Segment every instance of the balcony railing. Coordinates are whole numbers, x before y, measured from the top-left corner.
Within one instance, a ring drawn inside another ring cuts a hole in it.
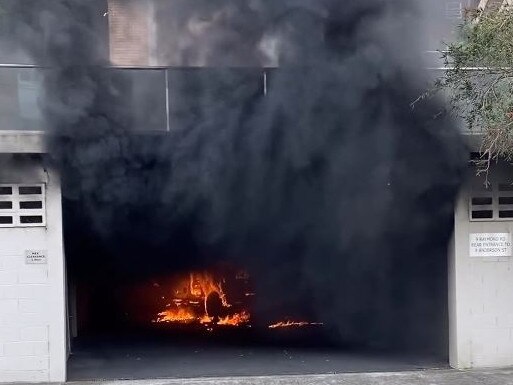
[[[43,126],[43,116],[39,103],[42,93],[42,83],[39,75],[37,69],[28,67],[18,66],[6,66],[0,69],[0,130],[22,130],[35,131],[42,130]]]
[[[201,119],[199,104],[212,102],[214,98],[235,102],[239,99],[249,98],[257,94],[265,94],[270,69],[252,68],[175,68],[153,67],[148,68],[126,67],[110,67],[102,69],[111,86],[108,102],[113,104],[112,109],[114,114],[122,115],[122,121],[133,130],[160,132],[170,131],[179,125],[190,124]],[[43,110],[45,99],[44,79],[55,70],[27,65],[0,64],[0,130],[19,131],[45,131],[48,127]]]
[[[242,112],[245,107],[239,103],[248,103],[271,92],[272,82],[276,80],[277,68],[204,68],[134,67],[108,67],[101,70],[114,89],[108,99],[112,113],[122,121],[125,128],[135,132],[165,132],[194,125],[203,124],[217,114],[222,117],[224,113],[235,108]],[[0,131],[32,131],[45,132],[49,126],[42,108],[45,96],[44,79],[54,70],[27,65],[0,64]],[[443,70],[443,66],[429,68],[436,74]],[[208,116],[202,116],[207,110]]]

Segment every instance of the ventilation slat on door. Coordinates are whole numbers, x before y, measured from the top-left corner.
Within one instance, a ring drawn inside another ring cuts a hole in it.
[[[471,221],[509,221],[513,220],[513,183],[501,182],[498,183],[494,183],[486,187],[481,186],[474,187],[471,193],[469,204],[469,215]]]
[[[491,197],[478,197],[476,198],[472,198],[472,204],[473,206],[477,206],[492,205],[493,201],[493,198]]]
[[[491,185],[486,188],[484,187],[473,190],[470,201],[469,213],[471,221],[478,221],[493,220],[494,216],[494,200],[493,189]]]
[[[13,216],[6,216],[0,215],[0,225],[12,225],[14,222]]]
[[[11,201],[0,201],[0,210],[12,210],[13,208],[13,202]]]
[[[43,202],[39,200],[40,201],[20,201],[19,205],[20,207],[20,209],[25,209],[29,210],[36,209],[42,209],[43,207]]]
[[[45,184],[28,184],[16,185],[12,185],[0,185],[0,227],[29,227],[46,226]]]
[[[500,183],[498,186],[498,215],[499,219],[513,219],[513,184],[509,183]]]
[[[42,187],[40,186],[19,186],[18,191],[19,191],[19,195],[41,195],[42,193]]]
[[[23,224],[42,224],[43,222],[43,216],[29,216],[21,215],[20,218],[20,223]]]
[[[13,188],[10,186],[0,186],[0,195],[12,195],[13,193]]]

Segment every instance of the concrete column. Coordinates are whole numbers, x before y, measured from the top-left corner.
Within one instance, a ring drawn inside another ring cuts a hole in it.
[[[46,184],[46,227],[0,227],[0,382],[61,382],[66,380],[66,345],[64,258],[62,232],[61,191],[58,175],[50,170],[44,170],[40,162],[27,158],[21,163],[15,160],[3,162],[0,172],[0,183]],[[41,250],[47,256],[44,264],[27,264],[26,252],[32,250]]]
[[[498,218],[495,211],[493,220],[470,221],[469,203],[472,196],[470,185],[483,182],[472,177],[469,187],[465,188],[458,200],[455,215],[455,228],[453,241],[449,253],[449,303],[450,325],[450,363],[452,367],[459,369],[508,366],[513,365],[513,258],[509,256],[494,257],[490,256],[470,257],[470,235],[489,233],[513,233],[513,221]],[[496,196],[494,191],[494,206],[497,207]],[[492,175],[496,183],[500,178]]]

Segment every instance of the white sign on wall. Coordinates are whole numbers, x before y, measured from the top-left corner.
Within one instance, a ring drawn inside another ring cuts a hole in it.
[[[26,264],[47,264],[47,251],[45,250],[25,250],[25,260]]]
[[[469,238],[470,248],[470,257],[512,257],[511,234],[509,233],[472,233]]]

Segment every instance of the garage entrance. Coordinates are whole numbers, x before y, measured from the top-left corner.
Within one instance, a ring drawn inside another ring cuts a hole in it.
[[[448,366],[447,261],[446,248],[452,229],[451,215],[431,225],[423,244],[418,244],[413,255],[398,238],[381,247],[381,261],[363,268],[356,263],[369,257],[364,253],[350,256],[337,271],[322,268],[322,259],[330,256],[318,255],[319,264],[309,265],[309,259],[294,258],[294,248],[272,264],[267,257],[254,258],[249,249],[247,257],[234,256],[227,244],[205,244],[196,237],[194,219],[190,218],[165,229],[170,236],[163,241],[148,240],[125,227],[106,233],[92,221],[84,201],[64,200],[64,221],[67,267],[70,356],[68,363],[68,380],[167,378],[252,375],[305,374],[368,371],[393,371],[426,368],[443,368]],[[136,208],[128,215],[139,219]],[[336,257],[344,259],[343,252]]]

